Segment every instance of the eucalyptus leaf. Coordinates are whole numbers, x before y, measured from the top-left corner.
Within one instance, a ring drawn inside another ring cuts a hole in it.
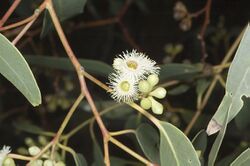
[[[203,155],[205,151],[207,146],[207,134],[205,130],[202,130],[198,132],[194,138],[193,137],[192,143],[195,149],[201,151]]]
[[[249,127],[250,121],[250,98],[243,97],[244,104],[241,110],[235,118],[235,122],[237,127],[242,130],[245,129],[247,129],[248,125]]]
[[[248,24],[238,49],[229,69],[228,75],[226,83],[226,93],[222,101],[220,106],[211,120],[208,125],[207,129],[207,133],[210,135],[215,133],[219,131],[223,126],[223,122],[225,121],[227,112],[229,112],[228,120],[226,123],[230,121],[238,114],[241,109],[243,105],[243,101],[242,98],[243,96],[250,97],[250,60],[249,56],[250,46],[249,48],[250,42],[250,29]],[[227,102],[228,105],[224,105],[226,104],[223,102]],[[229,104],[228,100],[230,100]]]
[[[0,35],[0,73],[14,85],[27,99],[33,106],[37,106],[42,103],[41,102],[41,94],[38,86],[31,70],[29,66],[25,60],[22,55],[18,50],[6,37],[1,34]]]
[[[60,21],[63,21],[76,15],[82,13],[85,5],[87,1],[88,0],[52,0],[54,8],[58,17]],[[45,11],[41,36],[45,36],[52,27],[52,25],[53,25],[48,11]]]
[[[197,82],[196,91],[197,95],[202,96],[208,87],[210,83],[210,81],[206,79],[199,79]]]
[[[179,85],[169,90],[168,89],[168,94],[171,95],[179,95],[186,92],[190,89],[190,86],[185,84],[180,84],[182,85]]]
[[[97,142],[94,142],[93,148],[94,162],[93,161],[92,166],[100,166],[105,165],[104,163],[104,159],[103,154],[99,145]]]
[[[19,122],[15,122],[14,121],[13,126],[19,130],[24,131],[28,133],[37,134],[39,135],[40,134],[44,131],[43,129],[37,126],[26,121],[17,121]]]
[[[74,69],[73,65],[72,64],[68,58],[63,57],[59,57],[41,56],[35,56],[25,55],[25,57],[27,61],[31,65],[49,68],[56,69],[64,70],[68,70],[73,71]],[[110,73],[113,71],[112,67],[105,63],[100,61],[95,60],[83,59],[79,58],[79,61],[86,71],[92,74],[95,74],[101,76],[107,77],[109,73]]]
[[[175,63],[171,63],[169,64],[161,65],[160,79],[163,80],[174,80],[172,79],[179,80],[183,80],[193,78],[195,76],[196,76],[202,72],[202,66],[200,65],[182,64]]]
[[[167,166],[171,165],[176,166],[184,166],[182,165],[189,166],[199,166],[201,165],[197,154],[192,144],[183,132],[182,132],[177,128],[171,124],[166,122],[160,122],[161,126],[161,128],[159,128],[160,132],[160,156],[161,166]]]
[[[77,153],[75,157],[76,159],[76,166],[88,166],[87,162],[85,158],[82,154],[78,153]]]
[[[158,164],[160,163],[159,146],[159,135],[157,131],[151,126],[147,124],[142,124],[137,128],[136,133],[136,137],[139,143],[139,144],[142,149],[144,153],[153,163]]]
[[[208,166],[214,166],[218,153],[220,148],[226,131],[228,119],[230,112],[229,107],[231,102],[231,98],[227,97],[221,104],[219,107],[219,109],[223,110],[227,113],[223,123],[222,126],[222,127],[213,144],[209,154],[208,161]]]
[[[249,166],[250,164],[250,150],[249,148],[247,149],[236,158],[230,165],[231,166]]]

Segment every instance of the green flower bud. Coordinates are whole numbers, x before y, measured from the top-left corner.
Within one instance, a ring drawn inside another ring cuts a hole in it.
[[[17,150],[17,153],[23,155],[28,155],[29,153],[27,149],[28,148],[23,147],[19,147]]]
[[[45,146],[48,142],[45,136],[38,136],[38,141],[41,145]]]
[[[66,166],[64,162],[60,161],[56,163],[55,166]]]
[[[151,99],[145,98],[144,98],[140,101],[140,105],[143,109],[147,110],[151,108],[152,104],[150,100]]]
[[[30,155],[33,156],[37,155],[40,151],[41,151],[39,147],[35,146],[33,146],[28,149]]]
[[[148,81],[144,80],[142,80],[141,82],[140,80],[138,87],[140,92],[144,93],[148,93],[152,90],[152,86],[151,85]]]
[[[31,146],[35,145],[35,143],[33,139],[29,137],[28,137],[26,138],[25,139],[25,144],[30,147]]]
[[[165,88],[161,87],[158,87],[158,88],[151,92],[150,95],[155,97],[161,99],[165,97],[167,92]]]
[[[158,75],[154,74],[152,74],[148,76],[147,81],[152,85],[150,86],[155,86],[157,83],[158,85],[159,79]]]
[[[43,166],[54,166],[53,161],[51,160],[45,160]]]
[[[157,114],[158,115],[162,114],[163,112],[163,105],[155,100],[153,97],[149,97],[149,98],[152,103],[152,109],[153,113]]]
[[[3,161],[3,165],[1,166],[15,166],[16,165],[14,160],[11,158],[8,157],[4,159],[6,160]]]

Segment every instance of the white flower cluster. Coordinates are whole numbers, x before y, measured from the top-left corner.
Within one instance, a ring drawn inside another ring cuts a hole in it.
[[[138,84],[140,80],[145,79],[151,74],[159,75],[159,71],[160,67],[156,66],[156,62],[147,57],[145,54],[135,51],[137,50],[132,50],[132,52],[123,52],[123,54],[114,59],[113,66],[115,73],[111,73],[109,77],[110,82],[109,86],[111,89],[111,95],[113,99],[119,102],[131,102],[138,99]]]
[[[6,146],[4,145],[2,149],[0,151],[0,166],[2,166],[4,161],[7,156],[11,151],[10,146]]]

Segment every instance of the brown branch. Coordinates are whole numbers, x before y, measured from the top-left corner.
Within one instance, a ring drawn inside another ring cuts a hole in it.
[[[21,1],[22,0],[15,0],[11,6],[8,10],[4,15],[0,21],[0,27],[4,26],[3,25],[8,19],[14,11]]]
[[[61,25],[54,9],[51,1],[48,1],[46,7],[48,10],[52,19],[52,21],[54,25],[60,39],[65,49],[68,56],[71,61],[77,72],[81,88],[81,92],[85,95],[88,102],[90,106],[98,125],[101,131],[103,136],[104,142],[108,142],[105,140],[109,140],[109,133],[106,128],[103,122],[92,98],[86,85],[86,83],[83,75],[84,75],[85,72],[84,69],[79,62],[71,48],[62,29]],[[107,148],[105,144],[105,157],[106,165],[110,166],[109,165],[109,157],[107,153]]]
[[[110,17],[112,18],[103,19],[94,21],[84,22],[77,25],[73,27],[76,31],[76,29],[85,28],[90,28],[95,27],[108,25],[113,24],[118,22],[118,21],[117,17]]]
[[[126,0],[124,6],[123,7],[120,11],[117,16],[117,17],[120,21],[126,13],[129,7],[133,0]]]
[[[206,45],[204,38],[205,33],[208,25],[209,25],[210,21],[210,13],[212,0],[207,0],[207,2],[205,8],[204,7],[205,13],[205,17],[204,22],[201,29],[200,34],[199,32],[198,38],[200,41],[201,46],[202,58],[201,60],[204,64],[206,57],[207,59],[208,54],[207,56]]]
[[[34,18],[34,19],[27,24],[26,25],[22,30],[15,38],[12,42],[13,45],[17,45],[16,44],[23,36],[32,25],[35,21],[37,17]]]

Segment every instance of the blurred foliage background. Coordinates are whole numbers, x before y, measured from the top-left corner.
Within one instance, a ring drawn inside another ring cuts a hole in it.
[[[163,84],[169,81],[179,81],[176,85],[167,88],[169,94],[163,104],[166,109],[164,115],[157,117],[163,120],[171,122],[179,128],[185,130],[196,110],[197,95],[205,90],[210,83],[213,74],[212,66],[219,64],[232,44],[249,20],[250,14],[247,0],[232,0],[212,1],[210,16],[210,23],[206,30],[204,38],[208,57],[203,61],[201,42],[197,37],[201,30],[204,20],[204,14],[192,18],[188,24],[188,29],[183,28],[174,17],[174,8],[177,1],[171,0],[106,0],[102,1],[96,0],[87,0],[83,13],[63,21],[63,28],[73,49],[87,71],[106,83],[107,76],[112,70],[111,65],[114,57],[126,50],[136,49],[145,53],[151,58],[155,60],[162,66],[161,75],[161,83]],[[67,59],[65,52],[52,26],[44,24],[43,19],[50,18],[40,17],[17,45],[32,68],[42,93],[43,99],[43,104],[37,108],[33,108],[15,88],[1,76],[0,81],[0,145],[11,145],[14,151],[20,150],[26,140],[30,138],[37,141],[38,135],[32,134],[34,130],[56,131],[79,92],[78,80],[71,64]],[[229,155],[235,156],[248,146],[250,135],[246,132],[250,128],[247,119],[250,115],[246,110],[237,116],[236,122],[230,123],[220,158],[222,166],[226,164]],[[113,131],[128,128],[136,128],[140,122],[149,122],[126,105],[104,116],[104,120],[109,130]],[[98,153],[98,148],[89,133],[88,126],[71,138],[70,146],[78,152],[83,154],[89,163],[95,162],[102,157]],[[188,136],[192,139],[199,130],[206,128],[208,122],[216,110],[224,94],[224,87],[217,85],[208,101],[206,106]],[[40,0],[23,0],[6,24],[10,24],[30,16],[41,2]],[[102,110],[113,103],[108,94],[92,83],[88,82],[90,90],[99,109]],[[67,128],[66,132],[93,116],[87,103],[82,102],[80,108],[76,111]],[[182,1],[189,13],[195,13],[200,10],[206,5],[206,1],[186,1]],[[134,136],[126,136],[119,138],[125,143],[143,153]],[[127,154],[111,145],[111,155],[133,161]],[[9,7],[12,1],[5,0],[0,2],[0,17],[4,14]],[[19,32],[20,28],[0,32],[12,40]],[[94,125],[93,129],[99,144],[102,144],[98,126]],[[213,135],[208,141],[208,148],[213,141]],[[227,71],[223,73],[225,81]],[[90,154],[90,148],[94,150]],[[248,110],[247,106],[243,109]]]

